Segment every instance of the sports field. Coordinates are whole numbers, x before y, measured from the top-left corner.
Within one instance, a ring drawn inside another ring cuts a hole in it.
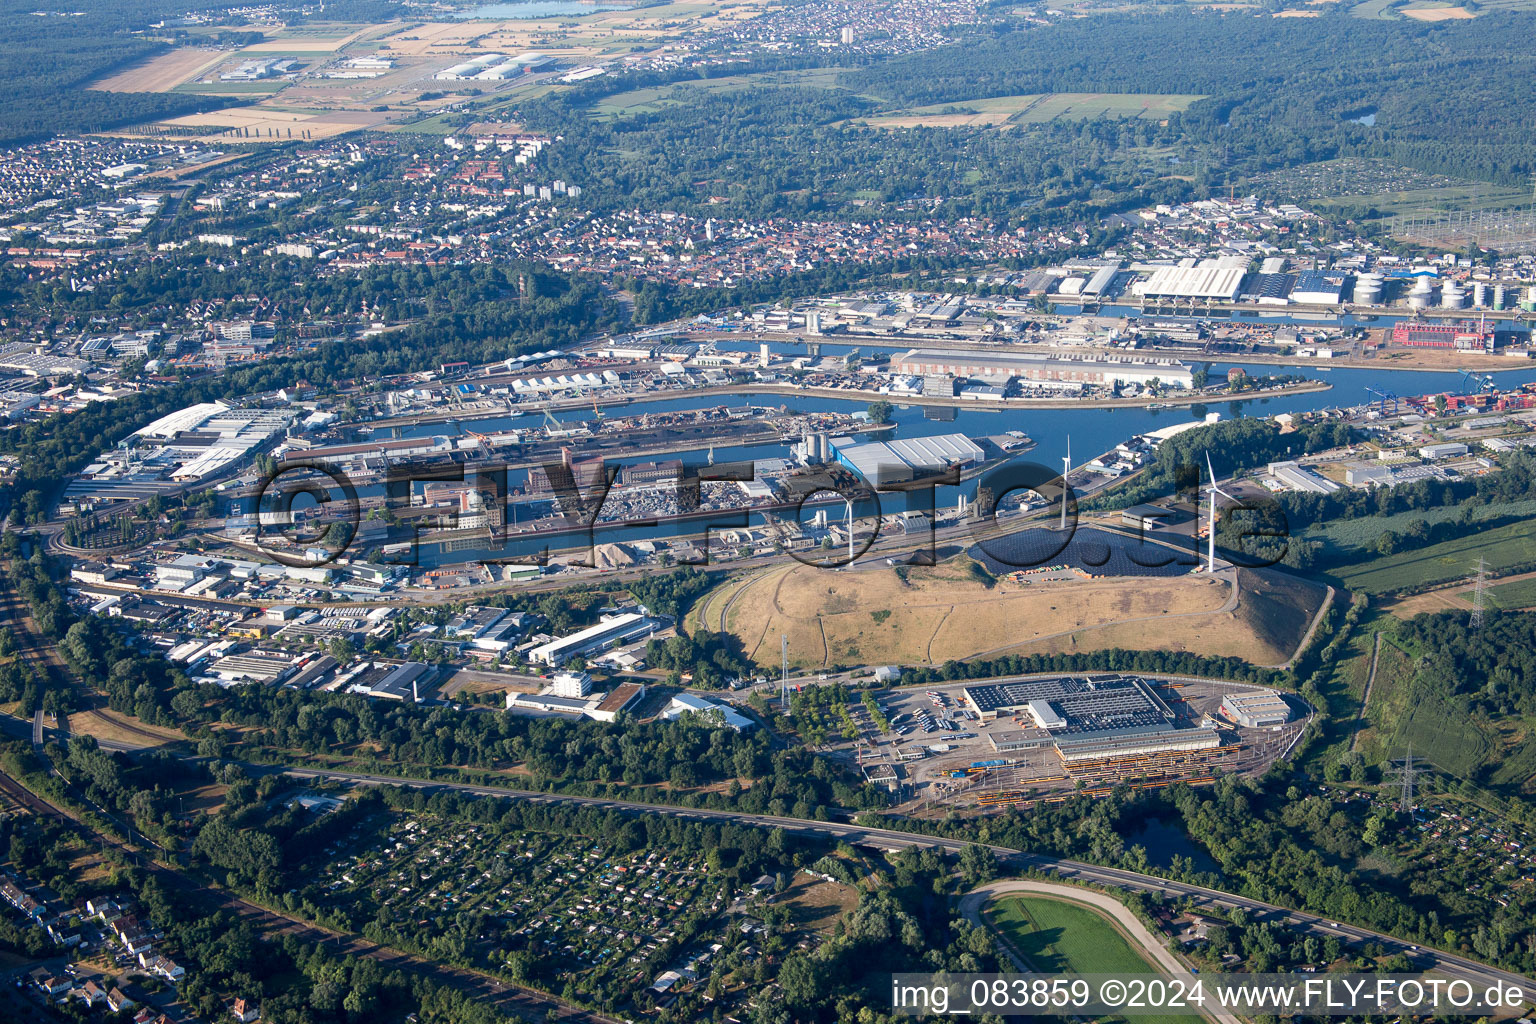
[[[1035,968],[1047,974],[1085,974],[1150,975],[1159,973],[1104,914],[1084,904],[1042,896],[1003,896],[984,911],[985,919]],[[1150,1015],[1127,1016],[1123,1019],[1142,1024],[1188,1024],[1192,1018]]]
[[[1087,905],[1043,896],[1005,896],[988,907],[985,916],[1032,965],[1047,973],[1111,973],[1144,974],[1156,973],[1155,969],[1130,943],[1109,918]]]
[[[1008,126],[1043,123],[1058,119],[1072,120],[1105,117],[1161,119],[1183,110],[1203,96],[1190,94],[1055,93],[1006,96],[929,105],[863,119],[862,123],[878,128]]]

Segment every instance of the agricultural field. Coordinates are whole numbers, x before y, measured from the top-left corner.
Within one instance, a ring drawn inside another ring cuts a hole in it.
[[[285,110],[275,106],[253,105],[226,108],[218,111],[183,116],[158,122],[157,126],[179,138],[207,141],[279,142],[294,139],[321,139],[361,129],[379,127],[386,119],[386,113],[361,111]]]
[[[1058,119],[1074,120],[1107,117],[1161,119],[1183,110],[1203,96],[1176,94],[1060,93],[1008,96],[929,105],[881,115],[856,122],[877,128],[1011,126],[1044,123]]]
[[[1527,577],[1522,579],[1492,586],[1484,592],[1484,606],[1504,610],[1518,610],[1536,608],[1536,577]],[[1458,595],[1470,605],[1472,598],[1470,591]]]
[[[938,664],[958,658],[1107,648],[1187,650],[1209,655],[1236,655],[1265,665],[1286,662],[1323,598],[1319,588],[1275,574],[1244,571],[1236,600],[1228,583],[1201,576],[1069,579],[1021,583],[1001,579],[990,588],[973,574],[969,557],[961,556],[931,568],[912,568],[900,574],[888,567],[840,574],[809,566],[780,567],[730,580],[700,601],[694,621],[737,635],[749,657],[768,668],[779,665],[779,634],[787,634],[792,667],[815,668],[854,664]]]
[[[1475,14],[1465,8],[1444,3],[1416,2],[1400,9],[1405,17],[1419,21],[1432,22],[1448,20],[1462,20],[1474,18]]]
[[[1323,541],[1330,557],[1338,556],[1342,559],[1356,560],[1368,554],[1374,554],[1375,545],[1382,534],[1387,531],[1403,534],[1413,522],[1421,520],[1431,526],[1460,519],[1465,511],[1459,505],[1419,510],[1414,510],[1383,516],[1369,516],[1341,519],[1308,528],[1302,539]],[[1536,499],[1491,506],[1479,506],[1472,509],[1481,519],[1495,519],[1536,517]]]
[[[1387,556],[1375,556],[1335,568],[1332,575],[1349,590],[1378,595],[1469,577],[1475,574],[1478,557],[1485,559],[1489,570],[1496,573],[1536,564],[1536,526],[1527,520],[1493,528],[1469,536]]]
[[[716,28],[755,17],[767,6],[760,0],[746,0],[736,3],[725,0],[702,0],[617,10],[595,10],[589,14],[502,20],[470,19],[398,25],[381,39],[388,50],[401,55],[452,55],[513,50],[535,50],[552,55],[591,58],[652,49],[689,31]]]

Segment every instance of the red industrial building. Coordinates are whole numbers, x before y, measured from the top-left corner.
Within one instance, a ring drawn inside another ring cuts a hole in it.
[[[1493,329],[1482,324],[1466,321],[1445,323],[1441,322],[1399,321],[1393,328],[1392,344],[1408,347],[1423,347],[1449,349],[1460,351],[1480,351],[1492,353],[1495,347],[1495,335]]]

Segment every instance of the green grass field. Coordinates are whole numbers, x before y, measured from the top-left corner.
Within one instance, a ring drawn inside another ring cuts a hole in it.
[[[950,126],[1000,126],[1038,124],[1058,119],[1083,119],[1105,117],[1161,119],[1183,110],[1203,96],[1195,94],[1055,93],[1005,96],[928,105],[889,112],[863,120],[871,127]]]
[[[1532,578],[1494,586],[1485,591],[1484,599],[1487,606],[1505,610],[1536,608],[1536,578]],[[1462,594],[1462,598],[1470,603],[1470,594]]]
[[[172,92],[206,95],[233,95],[238,94],[271,95],[278,92],[290,83],[280,80],[238,82],[186,83],[175,87]]]
[[[989,908],[988,919],[1031,964],[1048,973],[1157,973],[1144,957],[1134,949],[1109,918],[1087,905],[1048,897],[1032,896],[1005,896]]]
[[[1160,973],[1140,954],[1109,918],[1090,906],[1064,900],[1032,895],[1006,897],[989,906],[985,914],[988,923],[1002,934],[1035,968],[1045,973],[1144,975]],[[1189,1024],[1189,1018],[1153,1015],[1123,1017],[1134,1024]]]
[[[1530,198],[1530,191],[1490,184],[1466,184],[1440,187],[1387,191],[1365,195],[1348,195],[1314,200],[1314,205],[1326,207],[1371,205],[1384,216],[1422,212],[1426,210],[1448,210],[1467,211],[1504,208],[1519,205]]]
[[[749,88],[779,88],[793,86],[805,86],[819,88],[837,88],[836,79],[843,69],[833,68],[813,68],[804,70],[704,78],[659,86],[636,89],[606,97],[593,106],[591,111],[593,118],[606,119],[655,112],[687,103],[691,96],[738,91]]]
[[[1489,571],[1498,572],[1536,563],[1536,526],[1526,520],[1416,550],[1375,557],[1336,568],[1332,575],[1350,590],[1374,594],[1392,593],[1427,584],[1473,576],[1479,556],[1486,559]]]

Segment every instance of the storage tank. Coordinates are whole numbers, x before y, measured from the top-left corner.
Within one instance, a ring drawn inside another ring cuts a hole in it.
[[[1442,288],[1440,306],[1449,309],[1460,309],[1465,305],[1466,293],[1459,283],[1452,281],[1447,281]]]
[[[1481,308],[1486,306],[1486,296],[1487,292],[1486,285],[1482,282],[1475,282],[1473,286],[1473,306]]]
[[[1494,286],[1493,295],[1493,304],[1492,308],[1496,310],[1501,310],[1505,308],[1506,294],[1504,285],[1499,284]]]
[[[1429,277],[1419,276],[1416,281],[1409,295],[1409,304],[1411,309],[1420,310],[1428,307],[1432,299],[1432,286]]]
[[[1384,278],[1379,274],[1368,273],[1357,276],[1354,292],[1354,303],[1362,305],[1379,305],[1382,297]]]

